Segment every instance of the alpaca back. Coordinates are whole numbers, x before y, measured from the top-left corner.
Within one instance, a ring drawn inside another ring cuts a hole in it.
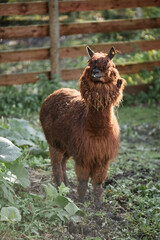
[[[63,151],[65,151],[68,147],[66,146],[70,143],[70,139],[74,137],[72,137],[78,125],[80,125],[81,120],[86,111],[84,102],[81,97],[80,93],[78,91],[66,88],[62,88],[54,92],[46,98],[43,104],[42,105],[40,112],[40,119],[43,130],[47,140],[49,144],[54,146],[59,144],[59,148]]]

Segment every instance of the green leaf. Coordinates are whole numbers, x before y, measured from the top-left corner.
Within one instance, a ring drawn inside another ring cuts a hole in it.
[[[63,196],[60,196],[58,195],[54,202],[56,205],[62,208],[63,208],[71,201],[67,200],[69,199]]]
[[[58,195],[57,189],[49,183],[48,185],[42,184],[45,190],[46,195],[46,199],[48,200],[52,200],[55,199]]]
[[[76,223],[78,223],[82,222],[82,217],[77,215],[75,215],[71,217],[71,220]],[[76,212],[76,214],[77,214],[77,213]]]
[[[66,219],[69,220],[69,214],[64,210],[59,208],[57,212],[57,216],[62,220],[60,221],[64,221],[65,223]]]
[[[21,157],[21,150],[12,143],[12,142],[5,138],[1,137],[0,138],[0,161],[5,162],[15,161],[20,155]]]
[[[11,118],[13,119],[8,119],[9,123],[11,127],[11,129],[17,130],[17,132],[19,132],[24,138],[25,139],[30,139],[31,134],[32,136],[36,136],[36,130],[29,125],[29,122],[23,119]]]
[[[12,173],[12,174],[16,175],[17,179],[21,185],[25,188],[30,186],[30,182],[28,172],[24,166],[22,164],[18,163],[15,163],[10,166],[10,170]]]
[[[1,184],[0,188],[3,193],[5,200],[6,198],[9,202],[13,204],[14,202],[14,201],[11,191],[3,184]]]
[[[11,130],[8,136],[7,135],[8,139],[9,139],[15,143],[16,145],[21,146],[26,145],[33,146],[35,145],[33,141],[28,139],[25,139],[24,136],[23,137],[20,133],[13,130]]]
[[[11,118],[13,119],[8,119],[9,125],[10,125],[9,129],[6,129],[0,128],[0,135],[4,137],[6,137],[11,141],[13,141],[16,145],[20,146],[27,145],[31,146],[35,146],[35,145],[34,141],[36,140],[45,141],[45,138],[42,132],[36,130],[29,125],[29,122],[23,119]]]
[[[21,221],[21,215],[19,209],[18,209],[14,207],[3,207],[1,210],[1,221],[8,221],[10,222]]]
[[[64,195],[65,197],[67,193],[68,194],[70,189],[68,187],[67,188],[63,182],[62,182],[58,189],[59,189],[59,195]]]
[[[76,212],[80,209],[73,203],[72,202],[68,203],[65,207],[65,209],[71,216],[76,214]]]

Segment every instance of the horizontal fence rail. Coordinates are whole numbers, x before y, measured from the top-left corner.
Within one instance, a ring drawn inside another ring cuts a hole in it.
[[[160,0],[108,0],[90,0],[88,1],[83,0],[79,1],[71,1],[67,2],[59,1],[59,12],[61,13],[70,12],[91,11],[96,11],[112,9],[134,8],[139,7],[153,7],[160,6]],[[41,14],[48,14],[48,2],[30,2],[28,3],[16,3],[4,4],[0,4],[0,16],[24,15]]]
[[[62,35],[85,34],[102,33],[119,32],[133,30],[138,30],[154,28],[159,28],[160,26],[160,18],[154,18],[146,19],[148,18],[144,18],[142,19],[138,19],[116,20],[109,21],[95,22],[76,23],[60,24],[60,35]],[[49,36],[49,25],[45,24],[47,25],[35,25],[25,26],[5,27],[1,27],[0,30],[0,39],[16,39],[25,38],[38,37],[42,37]]]
[[[106,44],[102,44],[90,45],[90,47],[94,50],[98,52],[99,51],[108,52],[111,47],[113,46],[122,53],[130,53],[136,51],[141,51],[158,50],[160,47],[160,40],[143,40],[139,41],[121,42],[117,42]],[[23,50],[9,51],[4,51],[0,52],[0,61],[1,63],[14,62],[29,61],[28,60],[32,61],[39,60],[44,60],[49,59],[50,53],[50,49],[49,47],[47,48],[36,48]],[[82,56],[87,56],[86,50],[84,44],[83,46],[65,47],[61,47],[60,52],[60,58],[72,58]]]
[[[118,65],[116,66],[120,73],[121,74],[132,74],[137,73],[144,69],[150,71],[152,70],[154,66],[159,66],[160,68],[160,61],[155,61],[151,62],[135,63],[130,64],[120,65]],[[82,68],[80,69],[70,69],[62,70],[62,79],[65,80],[70,80],[77,79],[82,73],[84,69]]]
[[[48,76],[50,75],[50,71],[46,71],[48,72],[39,72],[23,74],[17,74],[5,75],[1,75],[0,80],[0,85],[6,85],[19,84],[37,82],[39,79],[38,75],[43,73],[47,75]],[[128,74],[128,73],[132,74],[137,73],[144,69],[150,71],[152,70],[154,66],[159,66],[160,68],[160,61],[153,61],[151,62],[135,63],[123,65],[118,65],[116,66],[120,73],[121,74]],[[64,69],[60,72],[62,72],[62,80],[66,81],[71,80],[79,79],[79,78],[83,72],[84,68],[78,68],[80,69],[73,68],[75,69]]]

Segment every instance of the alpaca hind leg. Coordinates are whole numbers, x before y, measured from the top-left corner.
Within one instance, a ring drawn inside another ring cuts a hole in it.
[[[55,148],[53,146],[49,145],[49,151],[51,160],[51,164],[54,178],[55,183],[57,187],[60,186],[63,180],[63,173],[61,164],[63,156],[63,154]]]
[[[68,154],[66,153],[65,153],[62,160],[62,164],[61,162],[62,166],[63,176],[64,184],[67,186],[69,186],[69,183],[68,178],[66,172],[66,165],[67,161],[69,158]]]
[[[77,190],[79,198],[80,201],[83,202],[84,202],[85,195],[88,187],[88,182],[90,173],[89,169],[87,169],[81,166],[76,164],[75,167],[75,169],[78,181],[78,185]]]
[[[104,190],[102,184],[106,178],[107,176],[107,172],[109,167],[109,163],[108,161],[105,167],[103,166],[97,166],[95,167],[91,177],[92,177],[93,190],[95,206],[99,209],[101,207],[102,203],[102,198]]]

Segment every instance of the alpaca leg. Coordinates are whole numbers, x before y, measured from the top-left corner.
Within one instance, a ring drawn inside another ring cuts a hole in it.
[[[78,185],[77,190],[79,198],[80,201],[83,202],[84,202],[85,195],[87,190],[89,177],[90,172],[89,169],[87,169],[81,166],[76,164],[75,167],[75,169],[78,181]]]
[[[69,183],[68,178],[66,172],[66,165],[67,161],[69,158],[70,157],[66,154],[64,154],[62,161],[62,168],[63,174],[64,184],[67,186],[69,186]]]
[[[104,167],[105,166],[96,166],[93,172],[92,173],[92,182],[94,190],[93,189],[94,197],[94,201],[97,208],[100,208],[102,203],[103,189],[102,183],[103,183],[107,176],[107,172],[109,167],[109,162],[106,163],[108,164]]]
[[[102,204],[102,200],[103,192],[104,191],[103,188],[102,183],[93,183],[94,191],[93,189],[94,193],[93,191],[94,195],[94,202],[97,209],[99,209],[100,208]]]
[[[62,160],[63,154],[55,148],[50,145],[49,146],[49,151],[51,160],[51,164],[54,178],[55,184],[56,182],[57,187],[60,186],[63,180],[63,173],[61,164]]]

